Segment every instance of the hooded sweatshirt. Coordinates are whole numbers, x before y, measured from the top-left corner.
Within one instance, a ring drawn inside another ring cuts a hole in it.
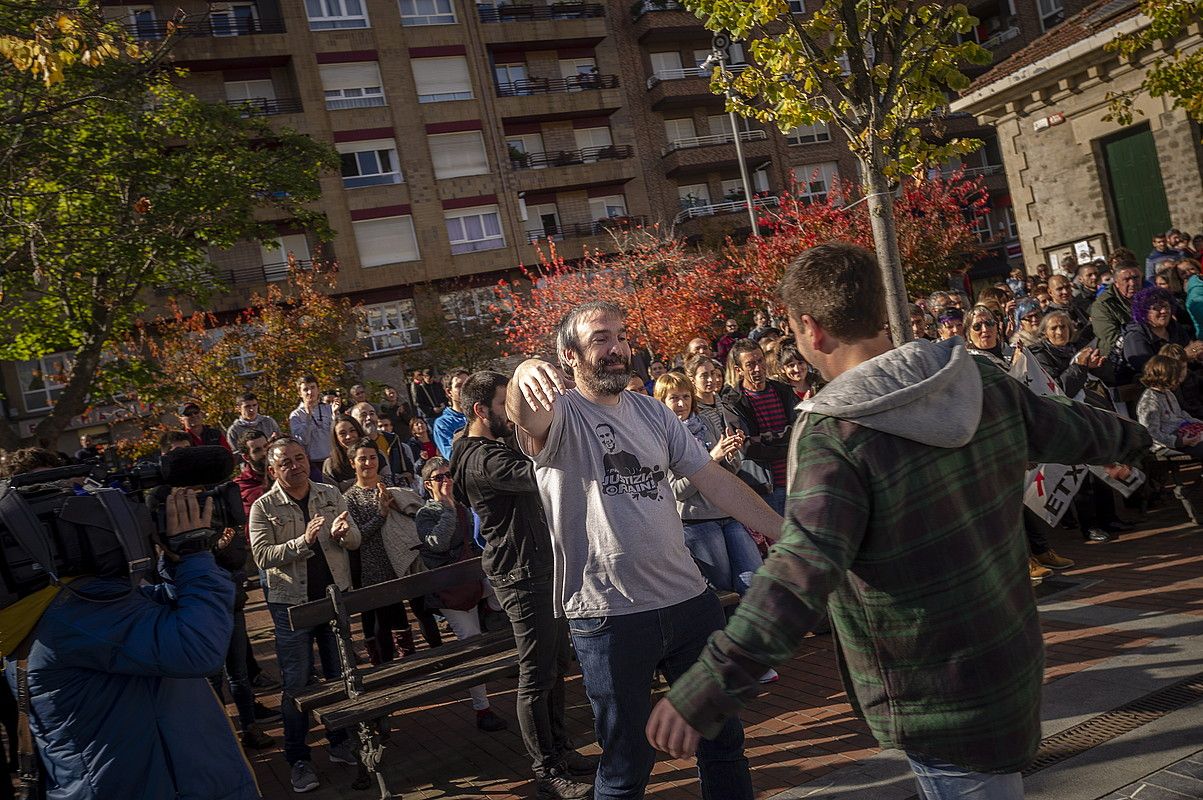
[[[1098,464],[1129,460],[1151,444],[1147,433],[1137,424],[1065,399],[1038,397],[992,365],[973,358],[956,341],[917,341],[878,356],[836,377],[818,396],[802,404],[790,454],[790,491],[783,534],[725,630],[714,635],[697,663],[670,691],[669,700],[703,736],[714,736],[725,719],[758,693],[757,679],[767,667],[787,661],[827,607],[841,648],[841,670],[850,699],[882,746],[933,757],[980,772],[1016,772],[1031,760],[1040,737],[1039,708],[1043,666],[1042,638],[1028,572],[1028,551],[1020,520],[1027,463]]]

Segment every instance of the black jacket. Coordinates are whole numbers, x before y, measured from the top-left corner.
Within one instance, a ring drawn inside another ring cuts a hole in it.
[[[796,418],[798,399],[789,385],[769,379],[766,388],[772,389],[778,396],[786,413],[787,423],[786,428],[767,443],[748,443],[744,457],[759,463],[767,468],[771,462],[787,460],[790,430]],[[750,401],[740,385],[731,389],[723,398],[745,432],[750,438],[758,436],[762,433],[758,424]]]
[[[531,578],[546,578],[552,575],[553,557],[550,536],[541,502],[532,461],[503,442],[465,435],[455,441],[452,450],[452,472],[457,500],[471,506],[481,519],[481,535],[485,542],[481,565],[494,586],[503,587]]]

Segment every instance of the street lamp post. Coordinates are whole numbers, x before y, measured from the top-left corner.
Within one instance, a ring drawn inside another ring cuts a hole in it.
[[[745,199],[752,235],[756,235],[758,231],[754,210],[753,195],[746,164],[744,160],[739,128],[734,110],[729,110],[729,116]],[[703,63],[702,67],[709,67],[718,64],[726,98],[730,106],[731,95],[730,84],[726,67],[728,40],[726,34],[717,34],[713,40],[711,53]]]

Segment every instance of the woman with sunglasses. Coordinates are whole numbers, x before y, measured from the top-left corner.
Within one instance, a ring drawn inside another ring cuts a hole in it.
[[[432,569],[475,558],[482,554],[474,539],[474,519],[470,509],[455,500],[449,460],[436,456],[427,461],[420,472],[429,500],[416,512],[415,521],[421,544],[419,552],[427,568]],[[491,608],[496,601],[486,581],[479,580],[435,592],[425,598],[426,607],[439,609],[458,638],[464,640],[480,635],[482,629],[478,608],[480,600],[489,598]],[[472,706],[476,713],[478,728],[488,732],[506,730],[507,723],[491,711],[486,684],[471,687]]]
[[[1044,310],[1038,300],[1034,298],[1023,298],[1017,302],[1013,317],[1014,331],[1011,341],[1012,347],[1019,347],[1032,348],[1040,342],[1040,324],[1044,314]]]
[[[998,319],[989,307],[982,305],[976,305],[971,310],[965,321],[965,332],[967,340],[967,348],[971,354],[986,356],[1001,369],[1009,371],[1011,351],[1004,348],[1000,332]]]

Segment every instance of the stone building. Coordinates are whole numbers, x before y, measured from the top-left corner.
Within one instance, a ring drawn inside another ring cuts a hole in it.
[[[1108,94],[1136,92],[1150,63],[1164,54],[1162,48],[1152,49],[1129,63],[1105,47],[1118,36],[1149,25],[1136,0],[1099,0],[983,74],[952,106],[954,110],[968,112],[996,129],[1025,263],[1030,273],[1041,261],[1055,268],[1072,252],[1075,258],[1102,257],[1120,245],[1132,249],[1141,259],[1149,251],[1151,235],[1175,227],[1195,233],[1203,229],[1203,155],[1200,127],[1168,98],[1154,98],[1139,92],[1135,97],[1136,118],[1126,127],[1108,119]],[[1203,37],[1200,21],[1194,21],[1173,46],[1188,51],[1199,47]]]

